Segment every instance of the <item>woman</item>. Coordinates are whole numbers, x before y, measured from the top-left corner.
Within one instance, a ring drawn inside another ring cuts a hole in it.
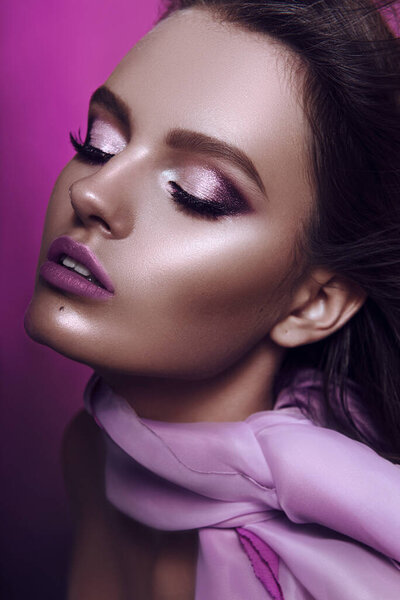
[[[34,295],[24,325],[32,338],[95,369],[84,394],[86,411],[79,414],[65,433],[63,456],[66,481],[76,521],[76,539],[68,598],[202,599],[233,598],[397,599],[400,591],[399,547],[400,457],[399,286],[399,44],[373,5],[365,0],[305,2],[190,1],[170,2],[155,28],[134,47],[91,98],[86,140],[70,136],[77,153],[58,178],[48,207]]]

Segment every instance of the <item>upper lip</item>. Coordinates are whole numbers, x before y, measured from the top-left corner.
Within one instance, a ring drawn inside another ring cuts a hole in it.
[[[48,260],[57,262],[61,255],[66,254],[89,269],[94,276],[109,292],[114,293],[114,287],[104,268],[92,250],[68,236],[62,236],[55,239],[50,245],[47,256]]]

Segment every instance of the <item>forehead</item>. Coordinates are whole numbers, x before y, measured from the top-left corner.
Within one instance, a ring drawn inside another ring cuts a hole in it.
[[[293,53],[271,37],[247,31],[228,23],[220,23],[208,10],[191,8],[174,13],[155,27],[127,54],[108,79],[106,85],[121,96],[131,108],[133,120],[137,119],[137,133],[146,130],[149,134],[160,135],[160,129],[179,127],[196,130],[234,144],[250,155],[261,175],[268,176],[270,186],[274,184],[274,168],[285,158],[285,162],[291,161],[293,170],[299,175],[304,172],[305,146],[307,128],[301,104],[301,75],[290,68]]]

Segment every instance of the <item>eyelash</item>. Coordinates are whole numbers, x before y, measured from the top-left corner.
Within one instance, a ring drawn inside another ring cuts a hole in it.
[[[80,135],[79,131],[77,137],[70,133],[70,140],[75,150],[79,156],[89,164],[95,165],[99,164],[103,164],[115,155],[106,153],[88,143],[86,140],[83,142]]]
[[[235,213],[227,207],[222,206],[214,202],[191,195],[183,189],[174,181],[167,181],[174,190],[169,192],[177,204],[183,209],[192,214],[196,213],[209,218],[213,219]],[[69,134],[71,143],[76,152],[82,160],[89,164],[94,165],[104,164],[114,156],[114,154],[107,153],[88,143],[87,140],[82,141],[80,131],[77,136],[71,133]]]

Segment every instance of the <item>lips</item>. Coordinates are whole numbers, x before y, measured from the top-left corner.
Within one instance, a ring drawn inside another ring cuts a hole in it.
[[[114,287],[104,268],[94,253],[86,246],[74,240],[68,236],[61,236],[52,242],[48,251],[47,260],[40,268],[40,274],[47,281],[59,288],[76,294],[100,299],[104,299],[108,298],[114,294]],[[72,261],[64,260],[68,257],[73,260],[72,267],[68,264]],[[74,262],[79,263],[74,269]]]

